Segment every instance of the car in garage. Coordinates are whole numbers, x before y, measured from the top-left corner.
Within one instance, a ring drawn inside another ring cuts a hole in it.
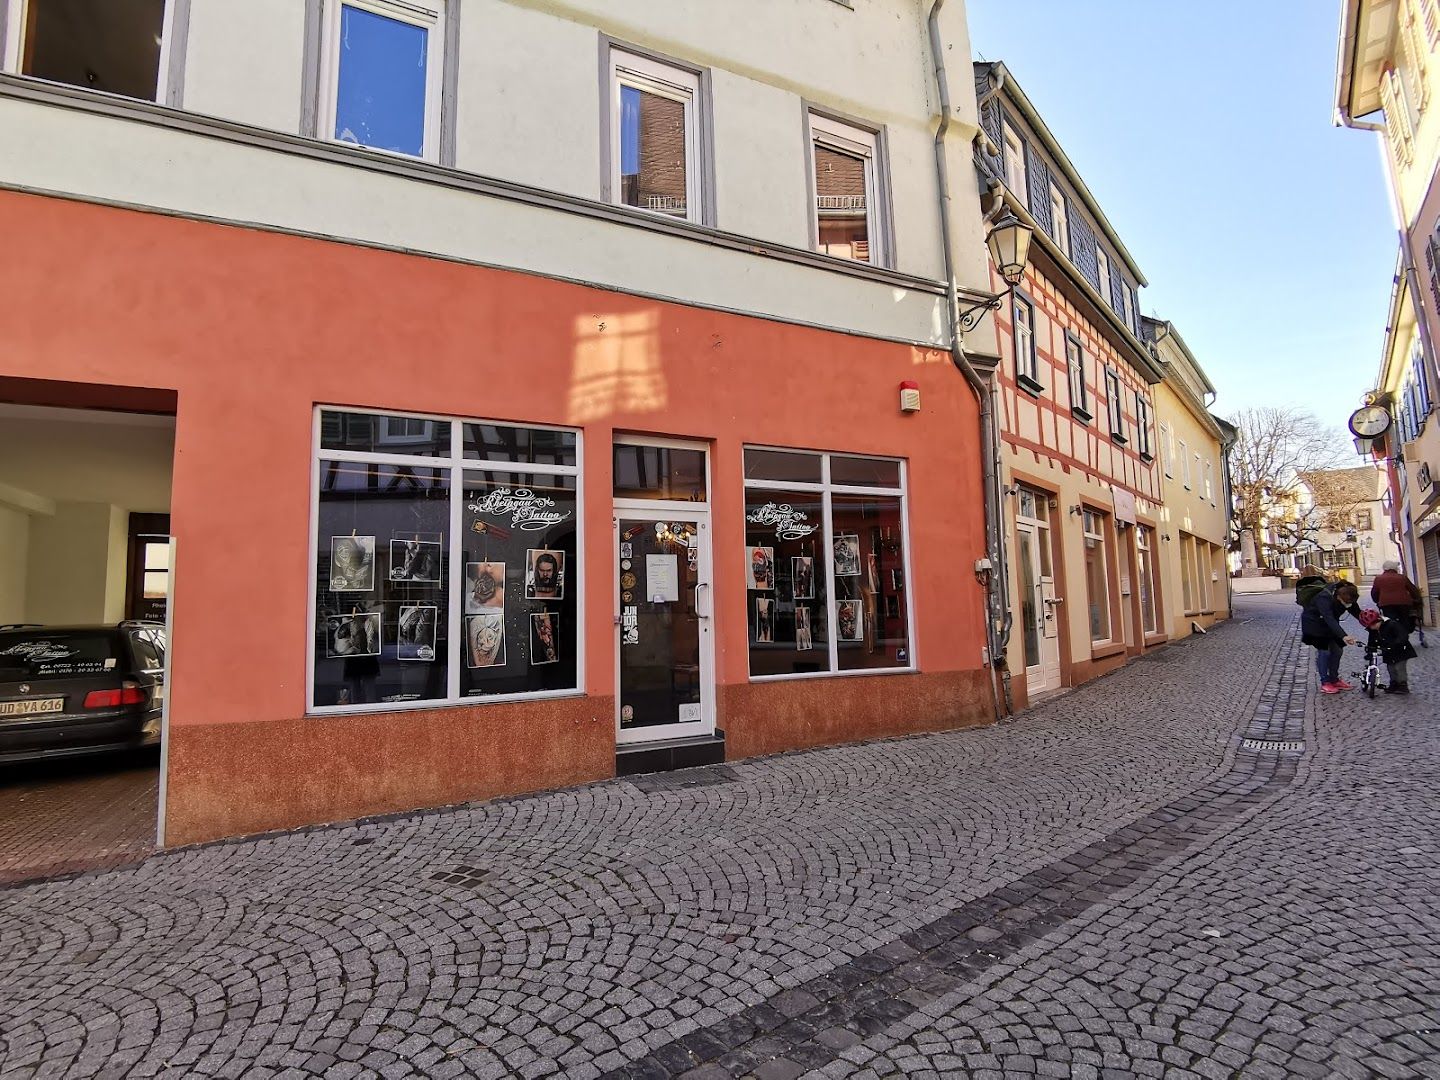
[[[165,627],[160,623],[126,622],[114,625],[67,626],[0,625],[0,765],[134,749],[159,744],[164,701]]]

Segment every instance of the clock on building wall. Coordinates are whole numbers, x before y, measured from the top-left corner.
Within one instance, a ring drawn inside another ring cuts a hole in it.
[[[1349,419],[1349,428],[1354,435],[1361,438],[1377,438],[1386,432],[1391,425],[1392,419],[1388,410],[1378,405],[1367,405],[1355,411]]]

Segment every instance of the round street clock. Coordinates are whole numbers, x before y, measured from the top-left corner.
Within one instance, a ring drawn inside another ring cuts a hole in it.
[[[1377,438],[1388,430],[1392,421],[1388,410],[1378,405],[1369,405],[1356,410],[1349,419],[1349,428],[1354,435],[1361,438]]]

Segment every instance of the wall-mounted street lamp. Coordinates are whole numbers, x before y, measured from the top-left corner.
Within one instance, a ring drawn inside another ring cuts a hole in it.
[[[959,320],[963,333],[973,330],[987,311],[998,310],[1002,305],[1004,299],[1021,281],[1027,265],[1033,230],[1015,217],[1010,211],[1006,210],[990,229],[986,241],[991,259],[1002,279],[1011,287],[1004,292],[978,303],[960,312]]]

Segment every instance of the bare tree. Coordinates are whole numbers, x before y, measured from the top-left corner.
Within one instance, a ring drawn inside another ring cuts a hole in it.
[[[1237,535],[1248,530],[1255,541],[1257,560],[1261,566],[1267,565],[1266,554],[1289,554],[1310,544],[1320,524],[1298,511],[1305,503],[1301,474],[1340,466],[1347,458],[1344,440],[1336,430],[1325,426],[1312,414],[1292,406],[1269,406],[1243,410],[1232,420],[1239,433],[1230,460],[1232,487],[1236,503],[1234,519]]]

